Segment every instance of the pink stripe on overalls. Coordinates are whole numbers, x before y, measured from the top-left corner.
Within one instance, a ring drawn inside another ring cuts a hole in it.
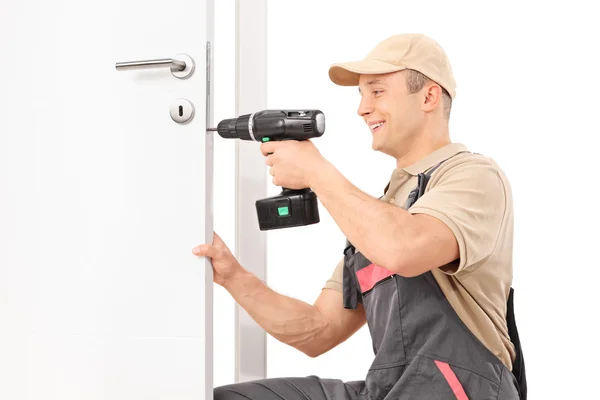
[[[458,400],[469,400],[462,386],[458,380],[455,374],[450,367],[449,364],[436,360],[435,362],[438,367],[453,391],[457,399]]]

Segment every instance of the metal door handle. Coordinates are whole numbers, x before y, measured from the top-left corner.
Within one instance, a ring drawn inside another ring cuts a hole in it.
[[[115,67],[118,70],[147,69],[169,67],[173,76],[182,79],[188,78],[193,73],[195,66],[192,58],[186,54],[179,54],[172,58],[148,60],[134,61],[116,63]]]

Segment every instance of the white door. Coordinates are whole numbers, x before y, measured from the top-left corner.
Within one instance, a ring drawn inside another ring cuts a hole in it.
[[[0,399],[88,400],[99,399],[212,399],[212,272],[209,261],[192,255],[192,246],[212,241],[212,136],[206,132],[207,120],[207,50],[212,39],[212,0],[180,0],[173,2],[134,0],[77,1],[2,0],[0,18]],[[167,67],[117,70],[116,63],[174,57],[186,53],[194,63],[194,71],[186,80],[176,76],[189,73],[189,59],[182,74]],[[184,125],[172,119],[188,113],[190,106],[178,107],[177,99],[184,99],[194,106],[194,118]]]

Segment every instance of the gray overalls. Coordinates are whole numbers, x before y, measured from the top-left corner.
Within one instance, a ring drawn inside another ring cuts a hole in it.
[[[510,292],[508,320],[509,332],[517,353],[517,358],[512,372],[478,340],[460,319],[444,295],[431,272],[411,278],[404,278],[372,263],[347,242],[344,265],[344,307],[355,309],[358,303],[362,303],[366,311],[368,325],[372,338],[375,358],[367,375],[365,385],[371,399],[429,399],[526,400],[526,386],[523,357],[514,320],[512,287]],[[426,174],[419,174],[419,184],[410,194],[405,208],[409,208],[423,193],[428,180],[437,166]]]
[[[507,318],[509,333],[517,354],[512,372],[476,338],[460,319],[443,294],[431,272],[412,278],[404,278],[372,263],[347,241],[344,254],[343,288],[344,308],[355,309],[361,302],[365,309],[375,357],[364,381],[343,382],[337,379],[327,379],[314,376],[303,378],[274,378],[226,386],[215,390],[215,400],[247,399],[322,400],[451,400],[526,400],[526,382],[523,358],[514,318],[512,287],[510,293]],[[420,174],[418,186],[411,192],[405,208],[410,207],[424,192],[428,179],[439,164],[425,174]]]

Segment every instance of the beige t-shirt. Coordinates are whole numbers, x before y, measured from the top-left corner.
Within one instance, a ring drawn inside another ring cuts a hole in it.
[[[452,143],[430,154],[423,159],[405,168],[398,168],[393,171],[388,188],[381,200],[391,203],[403,208],[410,192],[417,185],[417,175],[436,165],[439,161],[446,160],[431,176],[425,192],[408,211],[413,214],[422,213],[438,218],[452,230],[459,244],[460,258],[451,264],[432,270],[433,275],[451,305],[465,324],[481,342],[511,370],[515,355],[514,345],[510,341],[506,320],[506,306],[512,281],[513,217],[513,208],[511,188],[505,175],[492,159],[468,152],[464,145]],[[342,292],[343,258],[324,287]]]

